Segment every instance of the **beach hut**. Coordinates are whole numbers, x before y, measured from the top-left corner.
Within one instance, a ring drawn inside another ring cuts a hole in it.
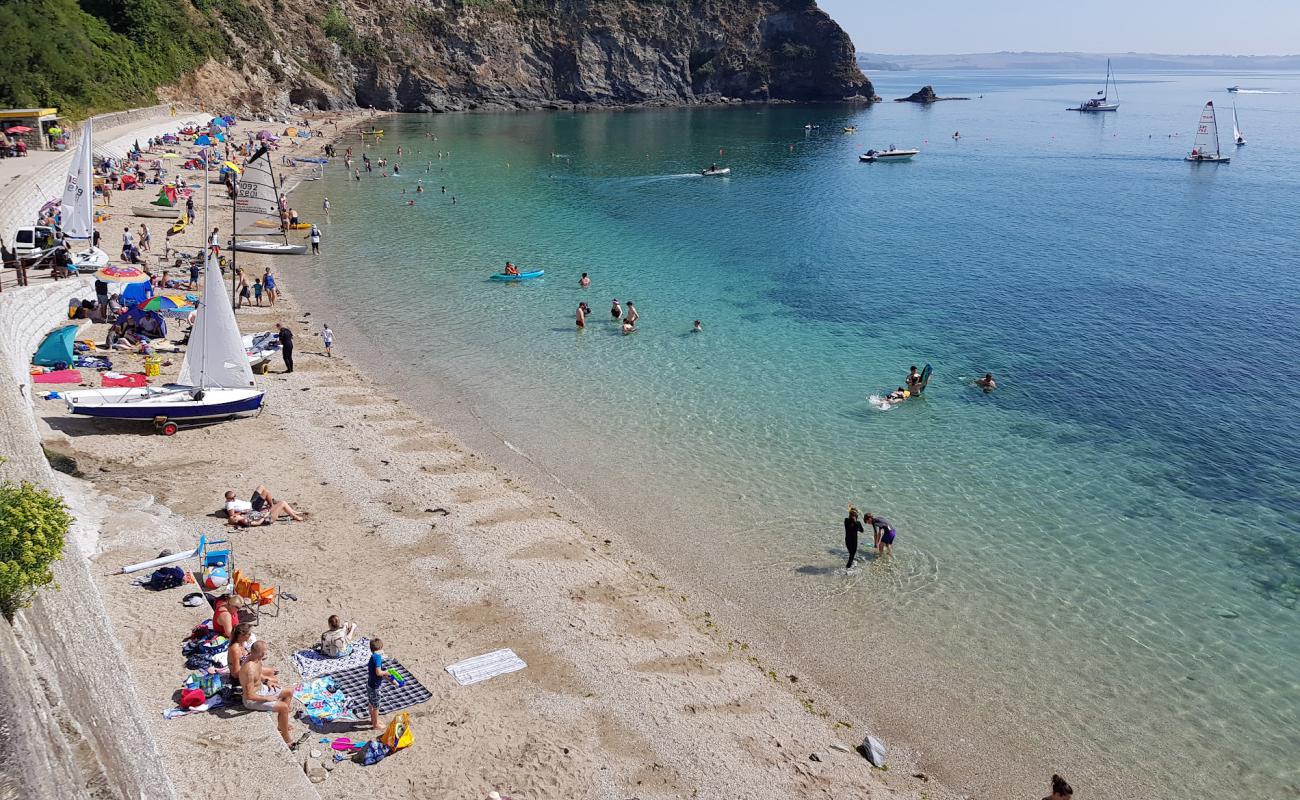
[[[54,367],[60,365],[64,368],[73,364],[75,359],[73,350],[75,335],[78,329],[78,325],[66,325],[47,334],[32,359],[33,365]]]

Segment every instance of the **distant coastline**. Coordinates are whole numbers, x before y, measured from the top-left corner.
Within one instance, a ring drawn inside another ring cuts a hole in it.
[[[1050,71],[1095,70],[1097,64],[1110,59],[1117,71],[1181,70],[1186,71],[1222,70],[1252,71],[1300,70],[1300,55],[1256,56],[1210,55],[1175,55],[1140,53],[1013,52],[967,54],[898,55],[871,53],[857,53],[858,66],[867,72],[912,71],[941,69]]]

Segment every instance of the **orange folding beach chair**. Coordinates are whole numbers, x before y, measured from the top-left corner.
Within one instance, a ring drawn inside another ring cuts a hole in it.
[[[278,586],[265,586],[237,572],[234,578],[234,587],[236,595],[240,597],[245,607],[259,617],[263,615],[274,617],[278,616],[280,609],[280,594]]]

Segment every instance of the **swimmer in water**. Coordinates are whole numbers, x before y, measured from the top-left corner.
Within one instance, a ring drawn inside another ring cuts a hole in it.
[[[636,331],[635,324],[629,319],[623,321],[621,328],[625,336]]]
[[[905,385],[910,394],[918,394],[920,389],[921,377],[916,366],[912,365],[905,380]]]
[[[622,308],[617,300],[618,299],[613,299],[610,311],[612,317],[616,321],[622,317]]]
[[[983,389],[984,391],[989,392],[996,388],[996,383],[991,373],[986,373],[985,377],[978,379],[975,383],[975,385]]]
[[[694,333],[698,333],[703,332],[702,324],[701,320],[696,319],[694,323],[692,331]]]
[[[588,288],[591,283],[588,273],[584,272],[581,276],[579,284],[581,288]]]
[[[639,313],[634,306],[633,302],[629,300],[627,303],[627,321],[634,325],[639,321],[640,317]]]
[[[513,276],[519,276],[520,273],[517,267],[515,267],[512,263],[508,261],[505,266],[505,269],[503,270],[503,274]]]
[[[576,324],[577,328],[581,329],[585,328],[586,310],[586,303],[579,303],[576,312]]]
[[[415,200],[412,199],[407,202],[407,206],[412,208],[415,204]]]
[[[908,399],[910,393],[901,386],[895,391],[890,393],[886,396],[885,400],[891,403],[898,403]]]

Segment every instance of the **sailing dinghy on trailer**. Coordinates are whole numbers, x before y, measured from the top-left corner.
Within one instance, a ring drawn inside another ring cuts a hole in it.
[[[93,209],[94,177],[92,159],[93,120],[87,120],[83,128],[75,157],[68,169],[61,204],[61,229],[68,239],[93,243],[94,231],[94,213]],[[72,263],[80,272],[91,272],[109,265],[108,253],[92,244],[87,250],[70,254]]]
[[[159,387],[84,390],[63,393],[69,412],[75,415],[127,420],[152,420],[162,433],[171,435],[177,431],[177,422],[213,421],[257,411],[262,407],[265,393],[255,387],[248,357],[223,285],[221,274],[213,256],[209,254],[204,268],[203,293],[177,382]]]

